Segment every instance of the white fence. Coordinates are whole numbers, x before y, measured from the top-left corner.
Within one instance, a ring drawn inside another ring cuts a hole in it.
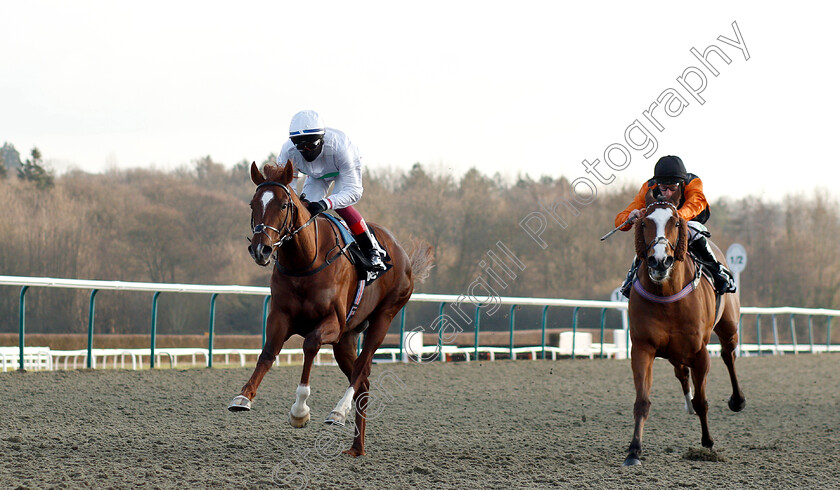
[[[477,333],[475,345],[467,347],[450,345],[440,339],[437,345],[423,346],[421,336],[401,329],[400,348],[382,348],[377,353],[377,360],[384,362],[406,361],[410,358],[421,360],[446,360],[456,357],[469,361],[483,354],[492,361],[499,356],[514,358],[525,356],[531,359],[564,356],[590,358],[594,356],[625,357],[629,352],[629,343],[625,330],[613,331],[613,343],[593,343],[591,333],[576,331],[577,310],[583,308],[620,311],[626,317],[627,302],[539,298],[495,297],[476,298],[451,295],[414,293],[409,302],[428,302],[441,304],[441,314],[445,305],[471,304],[483,308],[530,306],[544,307],[541,345],[500,347],[479,345]],[[92,349],[93,297],[98,290],[143,291],[158,293],[193,293],[217,295],[222,294],[254,295],[266,297],[270,295],[269,287],[225,285],[204,285],[82,280],[38,277],[0,276],[0,285],[22,286],[20,295],[23,308],[26,290],[30,287],[64,288],[92,290],[88,349],[69,351],[51,351],[46,347],[23,347],[23,361],[20,357],[21,347],[0,347],[0,360],[3,372],[13,366],[26,369],[64,369],[80,367],[115,367],[141,369],[146,358],[151,368],[166,358],[172,367],[178,366],[179,359],[187,355],[195,366],[200,361],[211,367],[214,356],[225,355],[227,365],[231,358],[244,366],[246,355],[259,355],[260,349],[212,349],[212,302],[211,309],[210,344],[207,349],[195,348],[154,348],[156,309],[152,315],[152,344],[149,349]],[[840,351],[840,345],[832,345],[828,337],[824,343],[815,343],[811,334],[808,343],[797,343],[793,322],[794,315],[807,316],[810,330],[812,316],[827,317],[827,337],[830,336],[831,318],[840,316],[840,310],[783,307],[775,308],[741,307],[742,315],[764,315],[772,317],[773,344],[743,344],[739,346],[740,354],[763,353],[781,354],[786,353]],[[545,311],[550,307],[575,308],[571,333],[561,333],[559,345],[546,345]],[[777,316],[790,315],[792,343],[784,343],[779,341]],[[291,362],[295,356],[302,356],[302,349],[289,349],[281,352],[276,362]],[[441,330],[458,324],[458,319],[442,313],[437,322]],[[20,337],[25,340],[24,311],[20,311]],[[331,359],[332,351],[326,347],[321,353],[325,359]],[[709,345],[713,353],[719,350],[719,346]],[[600,327],[603,332],[603,313]],[[323,362],[320,355],[316,362]],[[514,327],[511,321],[511,335]]]

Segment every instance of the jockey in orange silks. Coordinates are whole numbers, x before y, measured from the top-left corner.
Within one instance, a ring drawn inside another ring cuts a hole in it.
[[[651,191],[655,198],[668,201],[681,189],[682,195],[677,206],[680,217],[688,221],[690,245],[689,250],[696,256],[698,260],[709,268],[712,274],[717,294],[734,293],[737,289],[732,275],[716,258],[706,239],[709,234],[704,224],[710,217],[709,205],[704,194],[702,181],[697,175],[687,172],[681,158],[670,155],[659,159],[655,166],[653,178],[644,183],[632,202],[615,217],[615,226],[619,227],[631,217],[634,222],[645,208],[646,196]],[[628,297],[637,270],[640,264],[636,257],[621,288],[622,295]],[[632,221],[620,229],[628,232],[632,227]]]

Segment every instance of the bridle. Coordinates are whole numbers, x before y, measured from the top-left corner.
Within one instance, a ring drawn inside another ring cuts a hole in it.
[[[275,261],[275,267],[281,274],[296,277],[304,277],[316,274],[330,265],[341,255],[345,255],[352,264],[353,259],[346,255],[346,251],[353,242],[349,240],[344,247],[340,246],[337,231],[333,228],[336,244],[333,248],[327,251],[324,263],[314,269],[310,269],[317,259],[319,250],[319,239],[317,215],[313,215],[308,221],[294,230],[291,226],[298,214],[298,208],[294,204],[291,198],[291,191],[287,186],[281,183],[272,181],[267,181],[257,185],[257,193],[262,187],[277,186],[283,189],[287,196],[289,205],[281,227],[279,229],[262,223],[254,225],[252,212],[251,223],[254,235],[263,234],[272,240],[266,230],[271,230],[279,235],[279,239],[271,245]],[[300,269],[292,270],[281,266],[277,259],[277,249],[292,239],[301,231],[314,222],[315,224],[315,252],[313,258],[308,265]],[[338,249],[334,255],[329,256],[329,251]]]
[[[261,223],[254,226],[253,216],[253,212],[251,218],[251,224],[254,235],[259,234],[263,234],[267,236],[271,242],[272,238],[265,230],[270,230],[276,233],[279,237],[277,241],[271,244],[271,248],[281,247],[287,242],[291,240],[301,231],[314,222],[316,227],[316,252],[317,250],[317,239],[318,239],[316,215],[314,215],[305,223],[296,229],[293,230],[291,226],[298,213],[298,209],[294,204],[291,197],[291,192],[286,185],[278,182],[271,181],[267,181],[257,185],[257,192],[262,188],[270,186],[276,186],[282,188],[288,199],[288,205],[286,209],[286,214],[280,229]]]
[[[671,248],[672,252],[676,252],[679,241],[675,244],[672,244],[664,235],[660,236],[656,236],[647,246],[645,250],[646,254],[655,246],[663,243]],[[680,219],[676,206],[669,202],[665,201],[658,201],[650,204],[646,207],[645,212],[646,216],[651,207],[658,205],[665,204],[669,206],[672,210],[675,215]]]
[[[701,266],[696,264],[694,278],[682,290],[675,294],[667,296],[660,296],[646,291],[638,278],[633,281],[633,289],[641,296],[648,301],[661,304],[666,303],[670,303],[681,300],[690,294],[696,289],[701,277]],[[679,246],[679,237],[676,245],[672,243],[664,236],[658,236],[647,245],[646,253],[654,246],[663,242],[669,246],[675,253],[677,244]],[[658,201],[647,206],[644,212],[646,216],[651,207],[661,204],[667,204],[672,210],[675,215],[680,219],[676,206],[669,202],[663,201]]]

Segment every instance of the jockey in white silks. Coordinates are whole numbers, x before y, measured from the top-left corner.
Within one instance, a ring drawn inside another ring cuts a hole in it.
[[[386,254],[370,231],[363,217],[353,206],[359,201],[363,194],[361,160],[358,149],[342,131],[326,127],[317,112],[310,110],[303,110],[294,115],[290,123],[289,138],[284,144],[277,158],[277,164],[282,168],[289,160],[293,163],[295,170],[294,186],[300,173],[305,178],[301,196],[313,216],[328,209],[333,209],[345,220],[361,249],[369,258],[374,269],[387,270],[384,261]],[[329,186],[334,183],[333,193],[327,196]]]

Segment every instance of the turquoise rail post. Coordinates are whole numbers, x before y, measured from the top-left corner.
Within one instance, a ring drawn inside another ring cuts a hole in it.
[[[760,355],[762,350],[761,337],[761,315],[757,313],[756,317],[756,321],[757,341],[757,354]]]
[[[809,335],[810,353],[814,353],[813,332],[813,326],[812,315],[808,315],[808,327]]]
[[[600,322],[600,350],[599,359],[604,359],[604,340],[605,322],[605,318],[607,309],[603,307],[601,311]]]
[[[474,350],[475,360],[479,360],[479,341],[480,319],[480,309],[482,305],[478,302],[475,309],[475,318],[474,341]]]
[[[271,298],[270,295],[265,297],[263,304],[263,308],[262,331],[262,339],[261,348],[264,348],[266,341],[267,319],[268,305]]]
[[[541,351],[542,349],[541,358],[544,360],[546,357],[546,327],[547,311],[550,305],[545,305],[543,309],[542,315],[541,338]]]
[[[20,307],[19,316],[19,370],[24,371],[24,356],[25,334],[25,294],[29,287],[30,286],[23,286],[20,292],[19,309]]]
[[[86,365],[88,369],[92,368],[92,352],[94,328],[95,297],[98,291],[97,289],[93,289],[90,294],[89,309],[88,335],[87,342],[87,356]]]
[[[771,317],[772,327],[774,342],[774,352],[773,350],[774,355],[777,355],[779,351],[778,330],[776,314],[772,314]]]
[[[827,320],[827,324],[826,345],[826,352],[830,352],[831,342],[831,323],[832,317],[828,315]]]
[[[514,354],[514,334],[515,316],[515,312],[516,306],[515,304],[511,306],[509,315],[510,317],[510,332],[509,347],[510,351],[509,355],[510,359],[515,359]]]
[[[790,324],[790,328],[793,346],[793,350],[795,355],[798,354],[797,341],[795,329],[794,314],[790,314],[789,322]]]
[[[579,307],[574,307],[573,311],[572,330],[573,335],[572,338],[572,349],[571,358],[575,360],[576,332],[576,328],[577,324]]]
[[[357,356],[359,355],[362,349],[362,338],[364,334],[362,334],[357,336],[357,347],[356,345]]]
[[[158,291],[154,293],[153,298],[151,325],[150,357],[150,369],[155,369],[155,350],[156,336],[157,318],[158,302],[158,298],[161,293],[162,292]]]
[[[445,355],[442,351],[443,345],[442,338],[443,330],[444,308],[446,304],[445,302],[441,302],[439,307],[438,328],[437,351],[436,349],[437,354],[442,362],[446,361]],[[422,360],[422,353],[420,357]],[[422,330],[420,334],[422,336]]]
[[[400,322],[399,345],[399,355],[398,359],[402,362],[403,361],[403,357],[405,326],[405,318],[406,314],[405,310],[405,306],[401,309],[400,318]]]
[[[212,369],[213,361],[213,346],[214,336],[215,314],[215,305],[218,293],[213,293],[211,297],[209,318],[208,335],[208,352],[207,367]]]

